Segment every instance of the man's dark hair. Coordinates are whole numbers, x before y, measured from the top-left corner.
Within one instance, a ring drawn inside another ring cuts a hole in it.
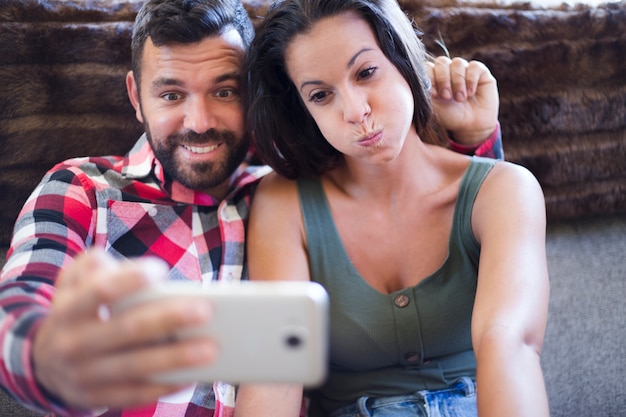
[[[306,33],[319,20],[352,10],[366,20],[372,28],[382,51],[403,76],[411,88],[415,106],[413,122],[419,135],[425,142],[443,145],[444,141],[434,123],[430,101],[431,84],[424,63],[429,58],[415,28],[395,0],[286,0],[275,3],[257,28],[257,34],[248,52],[245,67],[247,79],[244,96],[247,118],[247,126],[252,133],[257,150],[265,162],[272,166],[278,173],[289,178],[295,178],[301,175],[316,176],[333,167],[343,159],[343,155],[327,142],[303,103],[297,90],[289,78],[285,61],[285,50],[296,35]]]
[[[133,74],[139,86],[141,71],[141,60],[146,40],[150,38],[155,46],[161,46],[173,43],[186,44],[199,42],[208,37],[221,34],[228,28],[235,28],[239,33],[247,50],[254,36],[254,30],[249,17],[240,0],[147,0],[141,8],[136,17],[132,37],[131,50]]]

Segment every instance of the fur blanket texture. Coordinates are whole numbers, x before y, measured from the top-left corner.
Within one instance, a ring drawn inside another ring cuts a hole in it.
[[[424,32],[423,39],[432,54],[441,55],[441,40],[452,55],[485,62],[497,78],[501,96],[500,118],[504,139],[506,159],[526,166],[537,176],[544,189],[549,220],[554,220],[626,211],[626,18],[626,0],[593,6],[569,5],[549,8],[530,3],[497,4],[493,2],[466,2],[451,0],[399,0],[402,6]],[[0,96],[0,246],[7,246],[15,219],[21,206],[46,171],[56,163],[73,156],[125,153],[143,131],[126,96],[124,77],[130,66],[130,38],[132,23],[140,3],[132,0],[0,0],[0,78],[4,83]],[[245,0],[246,8],[255,21],[262,18],[269,0]]]

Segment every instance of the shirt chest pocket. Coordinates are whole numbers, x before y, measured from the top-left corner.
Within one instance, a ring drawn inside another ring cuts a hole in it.
[[[142,203],[123,201],[109,201],[107,216],[107,250],[118,258],[130,258],[144,256],[156,256],[167,262],[171,269],[168,279],[201,280],[201,275],[197,252],[194,243],[192,224],[193,214],[193,208],[189,205],[160,205],[149,203]]]

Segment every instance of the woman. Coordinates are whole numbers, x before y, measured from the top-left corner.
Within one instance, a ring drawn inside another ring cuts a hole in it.
[[[269,11],[255,38],[249,58],[255,65],[249,76],[249,126],[257,139],[257,148],[278,174],[267,177],[258,188],[250,220],[248,241],[250,277],[254,279],[315,280],[326,286],[331,298],[330,368],[326,383],[311,393],[311,414],[337,417],[364,415],[473,416],[545,416],[549,414],[539,355],[545,330],[549,291],[545,249],[545,210],[542,192],[535,178],[524,168],[508,163],[459,155],[443,147],[434,127],[425,52],[410,23],[394,0],[284,0]],[[298,416],[303,387],[242,385],[238,393],[236,415]]]

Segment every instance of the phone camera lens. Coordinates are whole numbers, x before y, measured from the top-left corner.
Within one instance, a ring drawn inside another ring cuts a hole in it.
[[[286,339],[286,343],[288,347],[293,348],[297,348],[301,346],[303,342],[300,336],[296,335],[288,335]]]

